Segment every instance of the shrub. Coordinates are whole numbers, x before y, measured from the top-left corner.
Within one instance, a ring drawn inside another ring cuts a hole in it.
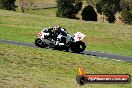
[[[16,6],[15,3],[16,0],[0,0],[0,8],[2,9],[11,10],[15,11]]]
[[[85,7],[82,12],[82,19],[86,21],[97,21],[97,15],[93,7],[89,5]]]

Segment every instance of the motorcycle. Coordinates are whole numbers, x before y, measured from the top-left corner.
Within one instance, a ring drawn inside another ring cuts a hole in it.
[[[57,39],[54,38],[56,37],[53,37],[55,34],[48,31],[47,32],[47,28],[38,33],[38,38],[35,39],[35,45],[41,48],[45,48],[47,47],[60,50],[64,50],[68,51],[71,50],[73,52],[79,53],[84,51],[86,47],[85,43],[82,41],[86,35],[82,34],[84,33],[78,32],[73,35],[75,36],[70,35],[66,30],[63,34],[59,34],[57,37]],[[56,46],[56,42],[58,42],[57,40],[59,40],[58,46],[57,44]]]

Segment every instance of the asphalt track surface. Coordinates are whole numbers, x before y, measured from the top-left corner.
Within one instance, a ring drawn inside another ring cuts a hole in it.
[[[78,54],[82,54],[92,56],[101,57],[105,59],[112,59],[118,61],[123,61],[132,62],[132,56],[123,56],[114,54],[110,54],[102,53],[94,51],[86,51],[86,50],[83,52]],[[13,44],[13,45],[22,46],[26,46],[28,47],[39,48],[34,45],[35,44],[29,43],[19,42],[8,40],[6,40],[0,39],[0,43]]]

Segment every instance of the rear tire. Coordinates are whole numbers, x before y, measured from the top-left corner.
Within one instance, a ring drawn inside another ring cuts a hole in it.
[[[80,41],[76,42],[72,42],[70,45],[71,52],[72,51],[78,53],[83,52],[85,50],[86,46],[84,42]]]
[[[44,42],[39,38],[38,37],[35,41],[35,45],[41,48],[43,48],[47,47],[47,44]]]

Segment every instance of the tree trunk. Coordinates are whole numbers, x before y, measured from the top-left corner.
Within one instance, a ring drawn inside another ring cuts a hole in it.
[[[22,13],[25,13],[24,7],[22,5],[21,9]]]

